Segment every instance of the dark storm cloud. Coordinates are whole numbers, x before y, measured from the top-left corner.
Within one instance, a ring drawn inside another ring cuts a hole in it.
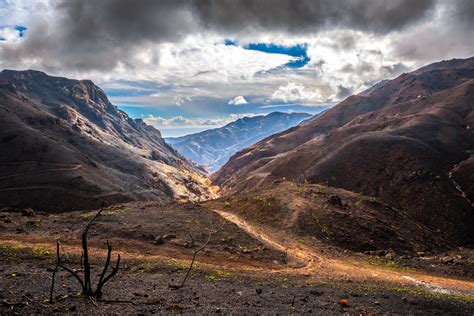
[[[220,33],[226,36],[251,35],[261,32],[277,32],[295,35],[318,32],[325,29],[344,28],[379,34],[387,34],[393,31],[402,30],[429,16],[433,11],[436,1],[432,0],[297,0],[57,0],[55,8],[55,17],[52,21],[36,16],[22,44],[0,48],[0,59],[7,63],[21,62],[26,59],[40,60],[44,69],[53,69],[94,70],[103,71],[112,69],[119,64],[133,68],[135,61],[132,57],[147,44],[179,41],[187,35],[202,32]],[[472,23],[473,0],[453,1],[453,15],[459,16],[460,23]],[[353,46],[353,39],[349,36],[341,39],[340,45],[343,50]],[[151,59],[159,59],[155,52]]]
[[[203,0],[195,3],[195,11],[204,25],[212,29],[220,29],[230,32],[237,32],[254,29],[268,31],[287,31],[293,33],[315,32],[323,28],[342,27],[380,33],[385,33],[402,28],[424,17],[433,6],[434,0],[388,0],[384,1],[376,0],[329,0],[323,1],[301,0]]]
[[[454,17],[460,21],[463,25],[464,26],[468,28],[474,28],[474,1],[472,0],[454,0],[458,3],[457,4],[454,8]]]

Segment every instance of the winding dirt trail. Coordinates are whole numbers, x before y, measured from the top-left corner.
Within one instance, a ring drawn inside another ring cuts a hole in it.
[[[410,284],[424,287],[428,290],[434,292],[448,294],[459,294],[474,297],[474,280],[463,280],[438,276],[415,272],[410,272],[389,270],[370,265],[354,258],[335,259],[322,254],[312,247],[299,243],[297,238],[291,235],[287,232],[283,232],[252,224],[234,214],[213,209],[214,212],[223,218],[233,223],[253,237],[259,240],[269,247],[287,253],[288,257],[303,264],[279,270],[281,272],[306,274],[318,277],[322,276],[331,278],[367,280],[375,280],[396,283],[404,285]]]
[[[212,269],[221,269],[261,275],[297,275],[325,280],[382,281],[396,286],[405,285],[415,285],[437,293],[466,295],[474,298],[474,279],[464,280],[418,272],[412,272],[388,269],[372,265],[363,259],[348,255],[338,256],[323,247],[301,243],[300,237],[292,235],[289,231],[283,231],[249,222],[234,214],[215,209],[209,209],[227,221],[234,224],[255,239],[261,242],[268,247],[287,254],[288,261],[286,265],[261,263],[229,257],[224,259],[221,253],[212,253],[208,256],[202,256],[198,258],[200,266]],[[119,246],[114,251],[120,254],[125,259],[161,261],[166,260],[175,260],[187,265],[190,261],[189,252],[184,252],[179,249],[168,248],[164,249],[138,241],[131,241],[126,238],[117,237],[111,241]],[[56,237],[42,233],[27,235],[0,232],[0,243],[7,245],[20,245],[30,247],[40,247],[54,252]],[[68,241],[64,245],[69,253],[80,255],[81,251],[80,244]],[[106,249],[91,246],[91,254],[101,257],[106,257]]]

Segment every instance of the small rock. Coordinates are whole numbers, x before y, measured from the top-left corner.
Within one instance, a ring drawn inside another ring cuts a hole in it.
[[[12,219],[7,217],[7,218],[4,219],[4,223],[12,223]]]
[[[142,233],[141,236],[143,239],[154,240],[156,239],[155,235],[150,233]]]
[[[161,245],[165,243],[165,241],[163,237],[164,236],[159,236],[152,242],[156,245]]]
[[[30,208],[26,208],[28,209],[22,209],[22,216],[32,217],[36,216],[36,215],[35,211]]]
[[[332,195],[327,201],[329,203],[333,205],[341,207],[343,206],[342,201],[340,197],[336,195]]]
[[[417,252],[416,251],[416,255],[419,257],[423,257],[427,254],[425,252],[421,251]]]
[[[380,305],[380,302],[376,301],[373,302],[375,306],[376,304],[377,306]]]
[[[258,288],[255,290],[258,295],[262,294],[262,289],[260,288]]]

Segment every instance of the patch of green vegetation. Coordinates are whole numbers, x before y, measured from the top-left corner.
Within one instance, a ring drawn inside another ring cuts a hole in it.
[[[416,269],[408,267],[400,266],[396,261],[390,260],[386,260],[382,258],[378,257],[373,257],[368,260],[369,264],[375,266],[383,268],[390,270],[394,270],[410,272],[416,272]]]
[[[206,278],[205,279],[210,282],[214,282],[222,280],[221,279],[220,277],[212,275],[208,275],[204,277]]]
[[[474,256],[470,256],[467,260],[467,261],[469,264],[473,264],[474,266]]]
[[[132,274],[137,274],[150,273],[155,271],[159,266],[150,261],[146,261],[140,264],[131,264],[129,267],[131,275]]]
[[[0,252],[2,252],[5,256],[12,257],[17,257],[19,254],[19,252],[25,249],[26,249],[26,247],[17,245],[0,245]]]
[[[276,281],[279,282],[284,283],[288,283],[289,281],[290,280],[286,277],[282,278],[277,278]]]
[[[41,256],[47,256],[51,255],[51,252],[49,250],[45,249],[37,248],[33,248],[32,251],[33,254]]]
[[[188,269],[189,265],[183,263],[178,261],[179,260],[172,259],[170,260],[169,260],[167,265],[170,267],[182,270],[184,269]]]
[[[213,271],[216,275],[222,278],[227,279],[231,277],[232,277],[232,273],[228,271],[220,270],[217,269]]]
[[[231,272],[217,269],[214,269],[208,274],[203,277],[209,282],[215,282],[223,280],[228,279],[233,276]]]
[[[358,200],[353,204],[356,204],[354,205],[358,207],[362,206],[363,202],[362,200]]]
[[[409,295],[415,296],[419,296],[432,299],[451,299],[461,301],[470,302],[474,302],[474,297],[469,296],[465,295],[457,294],[442,293],[430,291],[427,289],[419,287],[414,287],[411,286],[407,287],[393,287],[387,289],[396,292],[405,293]]]
[[[112,216],[117,214],[124,209],[113,206],[109,206],[103,210],[100,216]],[[80,216],[84,219],[88,220],[93,218],[97,213],[97,209],[93,211],[83,212]]]

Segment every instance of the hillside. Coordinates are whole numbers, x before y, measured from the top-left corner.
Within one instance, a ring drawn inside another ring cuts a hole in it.
[[[200,170],[181,156],[163,140],[159,131],[139,120],[134,120],[110,103],[104,92],[90,81],[53,77],[37,71],[15,71],[5,70],[0,73],[0,183],[0,207],[30,207],[40,210],[57,211],[97,208],[103,201],[107,204],[135,200],[150,200],[183,196],[194,200],[206,198],[209,194]]]
[[[174,138],[166,138],[166,141],[174,147],[181,154],[190,160],[200,165],[206,166],[211,173],[216,171],[227,162],[230,157],[238,151],[243,149],[271,135],[281,132],[298,124],[312,115],[304,113],[290,113],[274,112],[267,115],[241,118],[222,127],[180,137]]]
[[[411,73],[406,73],[390,81],[380,84],[366,92],[352,96],[307,123],[268,138],[236,154],[214,176],[214,181],[223,187],[226,193],[236,193],[264,186],[276,180],[285,179],[301,182],[320,183],[378,198],[393,207],[442,236],[456,242],[474,243],[474,211],[472,203],[474,196],[473,166],[474,132],[474,58],[469,59],[445,61],[429,65]]]

